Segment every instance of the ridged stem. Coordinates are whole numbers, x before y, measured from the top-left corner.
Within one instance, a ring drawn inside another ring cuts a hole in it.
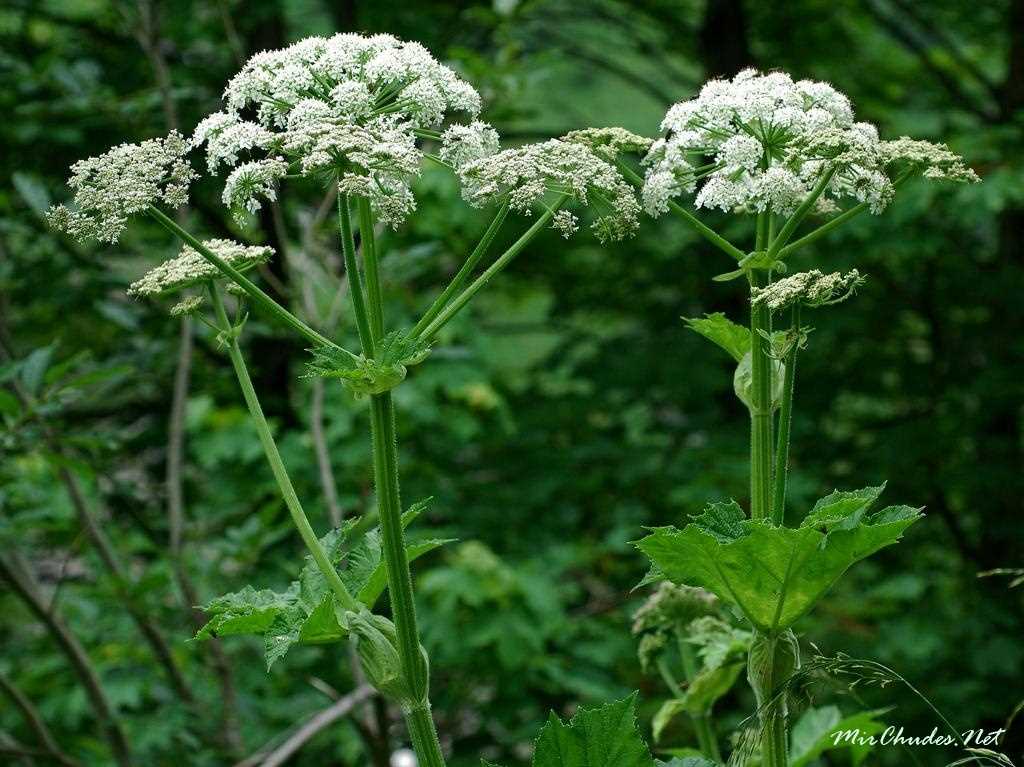
[[[779,427],[775,457],[775,467],[773,481],[773,496],[771,517],[774,525],[782,525],[785,517],[785,506],[787,490],[792,414],[795,386],[796,365],[799,348],[800,318],[800,303],[796,302],[792,309],[792,319],[790,333],[794,334],[792,338],[792,345],[786,356],[782,398],[779,417]]]
[[[262,410],[235,333],[228,318],[218,288],[211,282],[210,290],[218,325],[228,345],[228,352],[245,401],[248,408],[267,459],[293,522],[309,552],[341,605],[347,610],[358,610],[361,606],[348,591],[326,552],[321,545],[302,507],[280,455],[271,431]]]

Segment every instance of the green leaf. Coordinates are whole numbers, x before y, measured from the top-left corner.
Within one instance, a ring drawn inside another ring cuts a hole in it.
[[[801,527],[810,527],[832,529],[850,529],[859,523],[864,514],[877,500],[885,488],[886,482],[879,486],[850,491],[836,491],[817,501],[812,509],[801,523]]]
[[[197,634],[196,639],[243,634],[263,635],[268,669],[297,643],[318,644],[340,641],[348,635],[333,593],[312,557],[308,556],[298,579],[285,591],[257,590],[249,585],[237,592],[217,598],[201,608],[211,617]],[[356,520],[349,520],[343,526],[329,532],[320,541],[347,588],[370,609],[388,586],[380,531],[377,527],[355,540],[351,540],[358,524]],[[433,539],[406,544],[407,558],[411,561],[449,541]],[[430,498],[415,504],[403,514],[403,528],[415,520],[428,506]]]
[[[20,402],[16,396],[5,389],[0,389],[0,413],[12,416],[17,416],[21,411],[21,406]]]
[[[840,521],[828,535],[810,527],[793,528],[777,527],[766,521],[738,521],[736,507],[726,515],[727,527],[710,526],[702,520],[689,524],[682,530],[672,527],[657,528],[636,544],[665,576],[674,582],[702,586],[736,607],[758,628],[768,633],[786,629],[813,607],[816,602],[851,565],[899,539],[904,530],[920,518],[920,509],[908,507],[890,507],[860,521],[851,529],[843,529]],[[744,534],[729,538],[737,526],[742,527]]]
[[[29,208],[37,215],[43,216],[51,204],[51,199],[47,188],[37,175],[16,171],[11,176],[12,184]]]
[[[566,724],[552,713],[537,739],[532,767],[653,767],[653,760],[638,731],[635,716],[636,695],[598,708],[582,709]]]
[[[870,746],[862,746],[852,743],[841,742],[835,745],[833,734],[842,731],[859,730],[862,736],[877,734],[885,730],[885,725],[877,719],[886,713],[889,709],[862,712],[843,718],[838,708],[833,706],[818,708],[811,708],[803,714],[793,727],[790,738],[790,767],[806,767],[826,751],[845,748],[854,748],[854,764],[858,764],[870,750]]]
[[[213,617],[200,629],[195,638],[202,639],[224,636],[250,634],[261,634],[267,631],[279,613],[292,603],[295,595],[291,590],[284,593],[278,593],[271,590],[257,590],[247,585],[240,591],[224,595],[213,600],[202,607],[203,611]]]
[[[728,319],[724,314],[720,312],[706,315],[702,318],[683,318],[689,328],[711,341],[730,354],[736,362],[740,362],[744,356],[751,350],[751,340],[749,328],[737,324]]]
[[[731,689],[745,667],[745,659],[740,659],[713,669],[705,669],[698,673],[686,689],[682,698],[671,699],[664,702],[655,715],[652,724],[652,731],[655,742],[659,741],[665,729],[677,715],[684,713],[691,715],[705,713],[710,710],[714,703]]]
[[[26,389],[33,395],[37,393],[42,383],[46,371],[49,366],[54,349],[53,345],[35,349],[21,364],[20,371],[20,378]]]
[[[674,757],[671,762],[664,762],[659,759],[654,763],[656,767],[717,767],[719,766],[706,757],[691,756],[687,757]]]

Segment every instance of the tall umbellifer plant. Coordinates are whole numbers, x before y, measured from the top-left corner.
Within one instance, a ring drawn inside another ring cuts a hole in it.
[[[147,216],[183,242],[180,254],[151,271],[128,290],[138,297],[178,296],[170,314],[193,314],[212,328],[230,360],[279,490],[310,556],[290,589],[284,592],[248,587],[207,604],[210,621],[198,635],[262,634],[269,666],[298,642],[326,643],[353,637],[364,672],[377,689],[400,705],[421,767],[440,767],[444,762],[430,710],[428,661],[418,635],[409,562],[442,541],[406,545],[403,529],[425,509],[418,503],[403,514],[400,503],[393,389],[404,381],[408,368],[425,360],[439,331],[549,224],[568,237],[579,228],[573,208],[592,207],[593,229],[600,240],[620,239],[634,231],[641,208],[635,193],[611,160],[579,136],[502,150],[495,130],[476,119],[481,101],[474,89],[420,46],[387,36],[340,35],[305,40],[284,49],[256,54],[226,86],[226,108],[201,121],[190,140],[178,135],[118,146],[102,156],[81,161],[72,168],[73,205],[52,208],[49,221],[77,239],[116,242],[132,215]],[[372,455],[380,528],[364,534],[356,520],[321,537],[314,532],[279,453],[246,365],[241,340],[249,307],[293,331],[312,349],[307,374],[335,379],[370,402]],[[189,151],[204,147],[209,173],[228,168],[222,200],[242,222],[291,182],[336,187],[338,229],[360,348],[353,352],[315,330],[255,285],[252,269],[274,256],[271,248],[197,237],[167,212],[187,203],[189,187],[198,175],[186,158]],[[385,316],[376,223],[398,228],[417,208],[412,186],[427,160],[456,173],[467,204],[494,209],[492,221],[450,282],[411,328],[390,328]],[[473,278],[501,231],[516,215],[533,217],[512,243]],[[373,608],[386,588],[390,599],[390,619]]]
[[[811,244],[865,211],[880,215],[904,183],[916,177],[963,182],[977,181],[974,172],[944,146],[909,139],[881,140],[874,126],[856,121],[849,100],[826,83],[792,80],[787,74],[744,71],[732,79],[707,82],[696,98],[673,105],[662,123],[663,134],[643,157],[644,179],[622,161],[619,166],[641,187],[645,207],[653,217],[672,211],[736,263],[716,280],[745,280],[749,285],[749,325],[738,325],[719,313],[688,321],[690,327],[734,357],[736,394],[749,410],[751,427],[749,513],[733,500],[713,503],[683,527],[657,527],[637,545],[654,563],[650,578],[706,588],[740,612],[754,629],[746,671],[759,707],[762,762],[767,767],[787,765],[787,712],[782,689],[800,663],[798,641],[792,629],[852,564],[893,543],[921,516],[921,509],[905,505],[873,510],[885,486],[831,493],[807,511],[786,508],[786,491],[798,356],[809,343],[804,312],[839,303],[853,294],[863,279],[855,269],[846,274],[811,269],[794,273]],[[697,209],[717,209],[753,220],[753,246],[740,248],[700,220],[696,213],[675,200],[694,193]],[[818,216],[824,221],[801,233]]]

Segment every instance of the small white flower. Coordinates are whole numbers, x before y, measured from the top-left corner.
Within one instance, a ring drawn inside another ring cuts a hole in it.
[[[171,293],[194,285],[221,277],[220,271],[190,246],[184,245],[178,256],[160,264],[131,285],[126,292],[131,296],[148,297]],[[202,244],[228,264],[240,271],[245,271],[268,261],[275,251],[265,246],[246,246],[230,240],[220,239],[205,240]],[[183,314],[195,299],[185,299],[175,309],[180,307]]]
[[[810,307],[819,307],[840,302],[851,296],[864,281],[858,270],[854,269],[845,275],[837,272],[825,274],[818,270],[798,273],[776,281],[763,288],[751,288],[751,303],[756,306],[765,305],[774,312],[799,302]]]
[[[595,207],[600,211],[592,226],[601,241],[622,239],[632,234],[638,226],[639,204],[631,187],[623,178],[617,168],[597,155],[586,145],[556,139],[506,150],[468,163],[458,169],[464,197],[470,204],[478,207],[506,199],[511,209],[528,216],[532,208],[550,194],[567,194],[577,205]],[[559,221],[564,228],[569,222],[563,215]]]
[[[252,165],[270,159],[296,166],[301,174],[319,174],[326,171],[338,177],[342,191],[367,196],[384,222],[396,226],[416,206],[409,186],[420,171],[421,151],[415,146],[416,130],[440,124],[454,112],[463,112],[474,118],[480,110],[480,95],[451,69],[437,62],[424,46],[387,35],[366,36],[346,33],[326,38],[308,38],[283,49],[255,54],[229,83],[225,92],[226,110],[202,121],[193,138],[194,145],[205,145],[211,171],[223,163],[237,170],[229,178],[224,197],[252,211],[259,208],[258,196],[272,197],[274,184],[282,175],[275,166]],[[493,129],[487,129],[475,151],[491,148]],[[255,122],[242,116],[255,112]]]
[[[288,164],[279,157],[245,163],[235,168],[226,180],[222,196],[222,202],[234,212],[237,219],[243,218],[241,211],[244,210],[255,215],[262,207],[261,197],[272,202],[277,199],[277,183],[288,173]]]
[[[874,125],[854,121],[854,113],[848,98],[826,83],[807,80],[795,82],[784,72],[761,74],[748,68],[729,80],[713,80],[705,84],[696,98],[671,106],[661,124],[667,136],[653,143],[644,161],[647,168],[643,197],[647,211],[655,216],[665,212],[672,197],[697,190],[696,206],[789,215],[804,201],[825,173],[834,174],[815,204],[816,212],[834,212],[843,198],[867,203],[874,214],[882,211],[894,196],[891,173],[909,169],[928,177],[959,181],[976,180],[975,174],[944,146],[902,139],[895,142],[880,141]]]
[[[500,150],[498,133],[486,122],[475,121],[469,125],[455,124],[444,131],[441,138],[440,159],[457,169],[470,162],[484,158],[496,153]]]
[[[578,218],[570,211],[565,209],[561,209],[556,211],[552,217],[552,227],[561,233],[564,238],[569,239],[579,229],[578,222]]]
[[[162,202],[175,208],[187,203],[189,186],[197,176],[185,158],[188,148],[187,143],[179,133],[172,131],[166,138],[143,141],[138,144],[122,144],[99,156],[79,161],[72,166],[68,184],[74,192],[75,210],[62,205],[53,206],[46,215],[50,225],[81,241],[96,239],[106,242],[116,242],[131,216],[147,210],[152,204]]]
[[[619,127],[607,127],[605,128],[589,128],[572,131],[563,136],[562,140],[573,143],[581,143],[588,147],[596,154],[604,159],[614,162],[623,154],[630,153],[646,153],[652,145],[652,140],[638,135]]]

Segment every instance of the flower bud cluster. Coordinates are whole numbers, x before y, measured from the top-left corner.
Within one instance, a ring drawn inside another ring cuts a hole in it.
[[[103,242],[116,242],[131,216],[145,211],[152,204],[162,202],[173,207],[180,207],[188,201],[188,188],[197,176],[186,159],[188,144],[181,135],[172,131],[168,136],[135,144],[122,144],[97,157],[88,158],[72,164],[69,185],[74,193],[74,210],[62,205],[53,206],[46,215],[50,225],[81,241],[96,239]]]
[[[185,245],[178,256],[162,263],[148,272],[128,288],[128,294],[135,297],[150,297],[168,294],[198,284],[221,277],[221,271],[190,246]],[[227,239],[211,239],[203,242],[204,246],[225,262],[239,271],[246,271],[266,262],[274,255],[274,249],[266,246],[246,246]]]

